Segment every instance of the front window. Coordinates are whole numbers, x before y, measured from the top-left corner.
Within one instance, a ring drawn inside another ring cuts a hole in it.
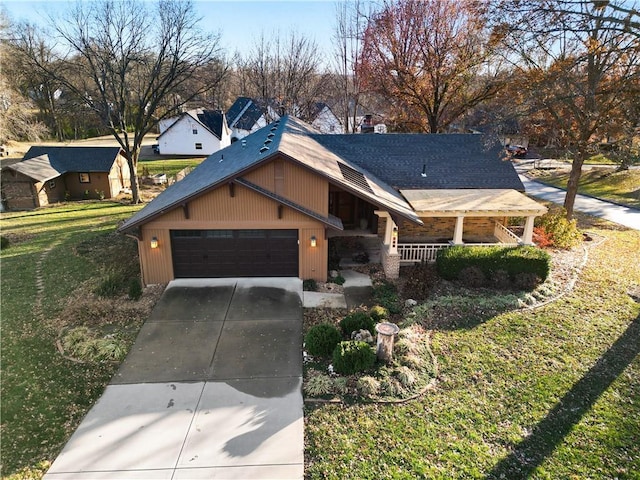
[[[79,173],[79,182],[82,183],[90,183],[90,174],[88,173]]]
[[[193,130],[192,128],[192,133],[195,135],[199,134],[198,133],[198,131],[195,127]]]

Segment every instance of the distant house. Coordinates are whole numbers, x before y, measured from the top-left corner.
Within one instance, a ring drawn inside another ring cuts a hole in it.
[[[344,134],[344,128],[342,123],[327,104],[323,102],[318,102],[313,105],[308,119],[310,124],[319,131],[324,134]]]
[[[524,188],[512,164],[501,160],[502,146],[485,144],[487,139],[480,135],[414,134],[360,135],[326,135],[294,117],[285,116],[260,130],[209,157],[184,179],[172,185],[121,225],[117,231],[137,237],[144,284],[166,283],[175,278],[239,277],[246,276],[289,276],[326,282],[329,263],[329,238],[334,235],[372,236],[379,239],[382,268],[389,278],[398,277],[400,266],[434,260],[437,251],[450,245],[497,244],[531,244],[535,217],[545,213],[546,208],[523,194]],[[516,236],[507,226],[514,217],[525,223],[520,236]]]
[[[1,175],[3,207],[10,210],[18,210],[31,209],[70,199],[103,198],[112,198],[131,186],[130,173],[127,161],[119,147],[81,147],[35,146],[30,148],[21,161],[2,168]]]
[[[248,97],[238,97],[234,103],[227,112],[227,117],[228,125],[231,130],[231,142],[241,139],[265,126],[272,121],[280,119],[280,117],[273,106],[266,105],[259,101]]]
[[[171,154],[180,155],[200,155],[207,156],[231,144],[231,136],[225,115],[222,111],[197,109],[182,113],[180,116],[160,121],[160,135],[158,139],[158,153],[165,155]]]

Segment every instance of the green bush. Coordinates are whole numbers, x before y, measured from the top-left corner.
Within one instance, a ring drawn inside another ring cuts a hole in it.
[[[388,310],[384,307],[379,305],[376,305],[369,309],[369,313],[375,322],[380,322],[385,320],[388,318],[389,314]]]
[[[303,281],[303,290],[306,291],[310,291],[314,292],[317,291],[317,284],[316,280],[312,279],[307,279]]]
[[[121,274],[115,272],[111,272],[103,279],[95,290],[96,294],[101,297],[115,297],[119,295],[122,291],[123,279]]]
[[[331,282],[338,285],[343,285],[345,282],[345,278],[341,275],[339,275],[335,277],[330,279],[330,283]]]
[[[307,350],[311,355],[329,357],[337,346],[337,344],[343,339],[339,331],[335,326],[328,324],[322,324],[311,327],[305,337],[305,346]]]
[[[143,291],[140,280],[136,277],[130,279],[129,283],[128,296],[131,300],[138,300],[141,298]]]
[[[544,215],[536,219],[535,226],[540,228],[544,231],[554,247],[562,249],[568,249],[578,244],[583,237],[577,227],[577,223],[575,219],[569,221],[566,217],[566,210],[559,208],[554,208]]]
[[[308,376],[307,380],[305,383],[304,390],[307,395],[314,396],[321,396],[330,394],[333,388],[333,382],[331,378],[327,375],[320,372],[315,371],[311,371]]]
[[[375,331],[375,321],[368,313],[361,311],[356,311],[344,317],[339,324],[343,334],[346,336],[350,336],[352,332],[364,329],[369,331],[373,335]]]
[[[514,247],[502,247],[498,246],[482,247],[453,246],[439,251],[436,261],[437,270],[440,276],[448,280],[462,279],[464,270],[470,267],[477,267],[488,278],[493,279],[494,274],[503,276],[506,274],[497,272],[502,271],[506,273],[513,282],[515,276],[521,273],[535,274],[542,282],[547,278],[550,270],[551,259],[548,253],[535,247],[526,246]]]
[[[402,312],[402,309],[398,295],[396,286],[392,283],[385,281],[373,287],[373,297],[377,304],[387,309],[390,314],[398,314]]]
[[[357,380],[356,388],[360,394],[366,397],[377,396],[380,392],[380,382],[376,378],[369,376],[364,376]]]
[[[0,250],[8,248],[10,244],[10,242],[8,238],[4,236],[0,236]]]
[[[348,375],[369,370],[375,363],[376,359],[376,355],[372,347],[365,342],[357,341],[343,341],[337,345],[333,353],[332,363],[335,371],[342,374]]]

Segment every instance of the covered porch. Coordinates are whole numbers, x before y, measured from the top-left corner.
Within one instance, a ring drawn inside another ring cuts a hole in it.
[[[375,210],[380,220],[378,233],[381,238],[381,259],[386,276],[397,279],[400,265],[435,261],[438,250],[454,245],[532,245],[533,228],[535,218],[546,213],[547,208],[516,190],[471,189],[465,190],[402,190],[400,191],[425,225],[415,225],[408,222],[397,222],[387,211]],[[518,235],[508,228],[509,223],[517,223],[522,234]]]

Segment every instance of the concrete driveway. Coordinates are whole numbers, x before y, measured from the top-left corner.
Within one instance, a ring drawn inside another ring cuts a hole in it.
[[[229,279],[179,280],[171,282],[139,334],[131,351],[107,389],[85,418],[45,476],[51,479],[303,479],[303,406],[301,390],[302,378],[302,282],[298,279],[266,278],[262,279]]]

